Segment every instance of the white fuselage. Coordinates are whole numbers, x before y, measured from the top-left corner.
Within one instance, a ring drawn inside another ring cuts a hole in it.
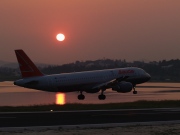
[[[14,84],[20,86],[24,87],[29,88],[47,91],[54,92],[63,92],[82,91],[90,91],[95,87],[100,84],[108,82],[114,79],[120,78],[127,77],[126,82],[130,82],[134,85],[146,82],[150,79],[150,75],[143,70],[143,69],[133,67],[130,67],[126,68],[108,69],[104,70],[88,71],[83,72],[67,73],[58,74],[50,75],[46,75],[37,77],[25,78],[15,81]]]

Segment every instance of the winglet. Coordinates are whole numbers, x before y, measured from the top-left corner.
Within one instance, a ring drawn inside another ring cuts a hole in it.
[[[43,75],[35,65],[25,53],[24,51],[20,49],[21,50],[15,50],[15,52],[19,65],[20,70],[21,72],[22,78],[33,77],[39,76],[43,76]]]

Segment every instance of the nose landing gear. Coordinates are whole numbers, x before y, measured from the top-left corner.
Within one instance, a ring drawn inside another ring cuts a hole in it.
[[[133,94],[137,94],[137,91],[135,90],[135,86],[133,86]]]

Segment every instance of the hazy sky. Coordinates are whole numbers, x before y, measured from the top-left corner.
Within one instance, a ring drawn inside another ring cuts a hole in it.
[[[180,0],[0,0],[0,60],[7,61],[16,61],[14,49],[23,49],[33,61],[50,64],[63,64],[73,62],[77,60],[93,60],[105,58],[118,59],[126,59],[127,61],[140,60],[150,61],[159,60],[180,59]],[[59,33],[65,33],[66,39],[62,42],[57,41],[55,37]]]

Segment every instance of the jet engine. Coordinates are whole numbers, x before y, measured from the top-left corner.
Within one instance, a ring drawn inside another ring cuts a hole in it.
[[[121,82],[116,85],[112,87],[112,90],[116,91],[120,93],[126,93],[131,91],[133,87],[133,85],[129,82]]]

